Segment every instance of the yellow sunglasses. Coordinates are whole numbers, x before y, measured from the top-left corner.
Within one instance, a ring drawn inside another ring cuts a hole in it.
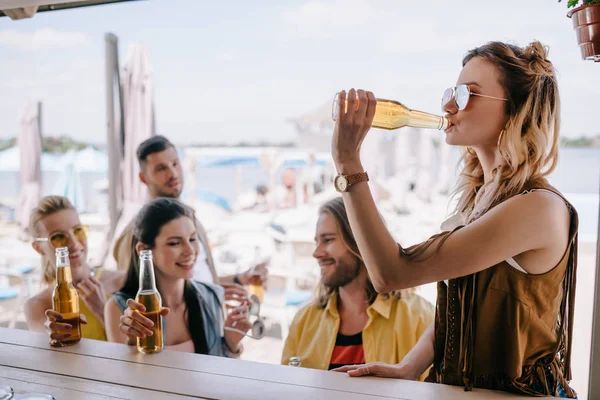
[[[53,233],[46,238],[35,238],[34,241],[41,241],[48,242],[55,248],[68,247],[69,241],[69,237],[68,233],[58,231]],[[89,227],[84,225],[77,225],[71,229],[73,236],[80,242],[86,242],[88,237]]]

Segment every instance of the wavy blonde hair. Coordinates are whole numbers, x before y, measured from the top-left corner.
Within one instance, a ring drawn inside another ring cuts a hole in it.
[[[327,202],[320,207],[319,214],[326,213],[330,215],[335,219],[339,235],[345,246],[351,254],[358,258],[361,264],[361,268],[364,268],[364,264],[350,225],[349,220],[342,197],[337,197]],[[325,308],[330,298],[338,293],[338,288],[324,285],[321,280],[317,285],[315,302],[320,308]],[[378,295],[371,281],[367,277],[367,282],[364,289],[370,304],[374,302]],[[398,291],[394,291],[387,294],[380,294],[386,298],[392,296],[397,299],[407,296],[413,293],[415,289],[411,288]]]
[[[463,60],[463,66],[473,58],[480,57],[494,64],[500,73],[500,83],[506,91],[506,113],[508,120],[498,139],[499,151],[505,162],[492,171],[492,181],[484,184],[484,173],[477,155],[464,148],[459,163],[461,170],[454,195],[458,198],[455,214],[461,215],[466,223],[476,218],[501,202],[519,193],[527,183],[542,179],[553,171],[558,161],[560,118],[560,99],[555,71],[551,62],[547,58],[549,50],[538,41],[534,41],[524,48],[500,42],[490,42],[467,53]]]
[[[46,196],[41,199],[37,207],[33,209],[30,215],[29,226],[29,232],[31,235],[33,240],[41,235],[39,227],[40,222],[45,218],[50,215],[63,210],[75,209],[67,198],[60,196]],[[41,265],[43,274],[42,278],[46,284],[50,284],[54,282],[56,278],[56,271],[50,260],[43,256],[41,257]]]

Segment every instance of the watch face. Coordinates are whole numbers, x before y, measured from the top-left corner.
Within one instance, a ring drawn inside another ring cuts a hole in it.
[[[345,192],[348,188],[348,181],[346,177],[340,175],[335,178],[335,179],[334,183],[336,188],[339,192]]]

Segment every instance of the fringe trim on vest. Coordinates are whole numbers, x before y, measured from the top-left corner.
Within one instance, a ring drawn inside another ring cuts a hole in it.
[[[458,364],[459,376],[446,376],[439,365],[434,365],[427,380],[439,383],[460,384],[461,379],[466,391],[472,391],[473,387],[509,391],[532,396],[558,396],[561,386],[569,398],[577,398],[577,393],[567,384],[571,379],[571,360],[576,282],[577,250],[578,236],[576,230],[578,220],[569,203],[565,200],[571,215],[571,231],[570,252],[563,282],[563,297],[561,303],[558,324],[559,335],[558,347],[550,360],[542,359],[532,366],[523,367],[521,376],[517,378],[502,376],[477,376],[473,369],[474,330],[473,317],[475,306],[476,274],[450,280],[448,285],[457,285],[461,318],[459,327],[460,341]],[[443,232],[433,236],[425,242],[405,249],[400,248],[401,255],[415,261],[423,261],[429,257],[422,258],[424,252],[439,239],[435,253],[451,234],[463,226],[460,226],[449,232]],[[564,199],[561,194],[551,189],[543,188],[555,193]],[[435,355],[436,362],[444,359]],[[449,290],[438,285],[438,290]],[[433,345],[438,352],[437,343]],[[540,387],[542,392],[537,391]]]

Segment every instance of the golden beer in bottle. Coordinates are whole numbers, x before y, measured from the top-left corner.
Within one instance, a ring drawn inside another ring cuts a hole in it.
[[[250,295],[256,295],[260,302],[262,303],[264,299],[264,294],[265,290],[263,285],[261,281],[260,275],[255,271],[257,266],[264,261],[261,256],[260,247],[256,246],[255,248],[254,263],[253,272],[249,280],[248,291]]]
[[[80,318],[79,299],[77,291],[74,286],[72,280],[72,276],[69,259],[68,247],[60,247],[55,250],[56,258],[56,285],[52,293],[53,310],[62,314],[63,318],[60,322],[69,324],[72,328],[65,332],[71,335],[70,336],[56,343],[52,341],[52,345],[65,346],[74,344],[80,341],[81,337]]]
[[[150,330],[154,333],[144,338],[137,338],[137,348],[139,352],[148,354],[160,352],[163,348],[163,341],[162,318],[159,313],[162,307],[162,301],[159,293],[156,288],[151,250],[142,250],[140,254],[139,289],[135,301],[141,304],[145,307],[146,311],[141,314],[152,321],[154,325]]]
[[[410,109],[399,102],[392,100],[380,99],[376,99],[377,101],[372,127],[390,130],[392,130],[407,126],[417,128],[422,128],[444,130],[448,127],[448,122],[447,118],[424,112]],[[339,94],[336,94],[333,104],[332,111],[332,117],[335,122],[339,109]],[[356,107],[358,110],[359,102],[357,99]],[[347,100],[344,108],[347,110]]]
[[[260,282],[260,278],[257,276],[252,276],[249,281],[248,289],[248,293],[252,295],[256,295],[260,302],[262,303],[264,299],[264,292],[265,292],[263,284]]]

